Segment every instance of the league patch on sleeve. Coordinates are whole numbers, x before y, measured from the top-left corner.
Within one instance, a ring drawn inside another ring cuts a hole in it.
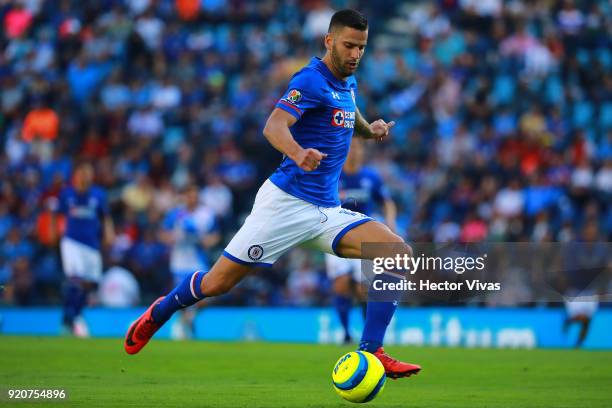
[[[302,95],[297,89],[293,89],[288,92],[287,97],[283,99],[295,105],[296,104],[302,99]]]

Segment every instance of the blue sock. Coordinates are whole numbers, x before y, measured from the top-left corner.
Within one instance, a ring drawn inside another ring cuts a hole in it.
[[[177,286],[159,303],[152,309],[152,317],[154,321],[160,324],[164,323],[177,311],[192,305],[196,303],[204,297],[201,291],[201,282],[206,273],[202,271],[196,271],[188,276]]]
[[[386,330],[397,307],[397,302],[377,302],[369,301],[367,305],[365,326],[360,344],[359,349],[373,353],[382,345]]]
[[[349,315],[352,304],[352,298],[342,295],[336,295],[334,298],[334,305],[338,314],[341,323],[345,331],[345,339],[348,339],[350,337],[349,328]]]
[[[77,299],[76,308],[76,317],[80,316],[80,315],[82,311],[85,307],[87,303],[88,295],[89,291],[86,289],[81,288],[79,295]]]
[[[80,313],[84,305],[87,294],[78,281],[70,280],[66,284],[64,291],[63,316],[63,324],[69,326],[73,326],[75,319]]]

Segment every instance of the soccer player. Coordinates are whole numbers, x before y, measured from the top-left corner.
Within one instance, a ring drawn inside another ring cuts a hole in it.
[[[196,184],[191,184],[184,191],[184,204],[170,210],[166,215],[162,223],[161,239],[171,247],[170,258],[170,270],[173,276],[175,284],[178,284],[195,271],[209,271],[209,263],[206,251],[218,243],[220,239],[214,214],[212,209],[199,204],[199,192]],[[194,330],[193,324],[194,314],[187,310],[183,310],[179,324],[175,329],[178,338],[189,338],[193,336]]]
[[[566,315],[563,325],[563,331],[566,332],[572,324],[580,324],[580,329],[578,337],[574,348],[580,348],[586,340],[593,317],[599,306],[599,295],[606,293],[608,282],[606,273],[610,266],[612,258],[605,243],[601,241],[598,223],[594,221],[588,221],[582,229],[581,241],[574,243],[580,250],[568,251],[564,256],[564,268],[567,272],[565,277],[568,284],[565,301]]]
[[[72,185],[64,188],[60,194],[57,210],[66,216],[66,230],[60,242],[60,250],[63,269],[67,279],[64,288],[63,323],[65,332],[81,336],[86,335],[83,324],[74,324],[79,320],[82,310],[86,305],[89,292],[94,289],[99,282],[102,275],[102,261],[101,250],[102,238],[106,244],[111,244],[114,238],[114,227],[109,212],[106,195],[103,189],[93,184],[94,176],[94,170],[91,164],[86,161],[76,166],[73,176]],[[58,231],[55,215],[51,221],[53,235],[57,237]]]
[[[302,244],[347,258],[362,258],[361,243],[369,242],[392,243],[403,247],[406,253],[411,253],[411,248],[385,225],[365,215],[340,208],[338,181],[354,133],[364,138],[379,139],[386,137],[394,123],[380,119],[370,123],[363,118],[356,106],[355,99],[357,84],[354,74],[363,55],[368,36],[367,19],[355,10],[341,10],[333,15],[325,41],[326,52],[323,59],[313,58],[309,64],[293,76],[286,91],[269,117],[263,131],[264,135],[273,146],[284,154],[281,164],[257,192],[252,212],[209,272],[196,271],[167,295],[156,300],[128,329],[124,347],[129,354],[137,353],[144,347],[154,334],[176,311],[196,303],[205,297],[217,296],[227,292],[245,277],[254,266],[270,266],[289,249]],[[380,360],[390,378],[406,377],[419,372],[420,366],[399,361],[385,354],[382,344],[386,329],[397,306],[397,302],[370,302],[367,307],[367,313],[360,349],[374,353]]]
[[[382,180],[375,170],[363,165],[364,159],[364,146],[361,139],[353,137],[347,159],[344,164],[339,183],[339,193],[343,208],[370,216],[377,203],[381,206],[386,224],[391,230],[395,231],[396,206],[384,185]],[[362,303],[367,295],[363,277],[361,273],[361,259],[346,259],[327,253],[325,259],[328,277],[333,281],[334,305],[345,333],[344,338],[344,343],[351,343],[352,339],[349,330],[349,316],[354,292]]]

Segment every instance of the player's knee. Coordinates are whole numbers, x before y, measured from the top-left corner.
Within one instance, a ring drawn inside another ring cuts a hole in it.
[[[405,242],[403,238],[396,234],[390,231],[389,237],[387,242],[392,243],[396,252],[406,254],[411,257],[413,253],[412,247],[409,244]]]
[[[351,283],[349,275],[344,275],[334,280],[333,285],[333,290],[334,294],[344,296],[349,296],[351,293]]]

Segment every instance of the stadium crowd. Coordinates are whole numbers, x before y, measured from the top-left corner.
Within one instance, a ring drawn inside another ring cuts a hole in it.
[[[168,270],[169,248],[160,237],[160,226],[166,213],[176,206],[189,185],[199,185],[201,204],[215,213],[222,239],[208,254],[213,261],[247,215],[259,185],[282,159],[264,138],[260,130],[291,75],[315,55],[322,55],[322,41],[333,9],[350,6],[365,12],[371,23],[368,49],[357,73],[359,84],[358,105],[366,118],[396,120],[390,141],[368,146],[368,163],[381,173],[398,205],[398,230],[408,241],[429,242],[527,241],[540,242],[580,240],[587,229],[601,241],[612,239],[612,5],[609,1],[491,0],[385,1],[384,8],[368,1],[124,0],[81,1],[5,0],[0,1],[0,84],[0,301],[20,305],[59,303],[63,277],[55,238],[49,232],[49,213],[62,186],[69,182],[74,164],[85,160],[96,166],[96,183],[107,190],[116,229],[116,239],[104,248],[104,261],[114,280],[102,284],[111,299],[131,288],[121,304],[148,303],[172,285]],[[329,286],[320,256],[296,250],[270,270],[256,271],[235,290],[218,301],[229,304],[315,305],[329,303]]]

